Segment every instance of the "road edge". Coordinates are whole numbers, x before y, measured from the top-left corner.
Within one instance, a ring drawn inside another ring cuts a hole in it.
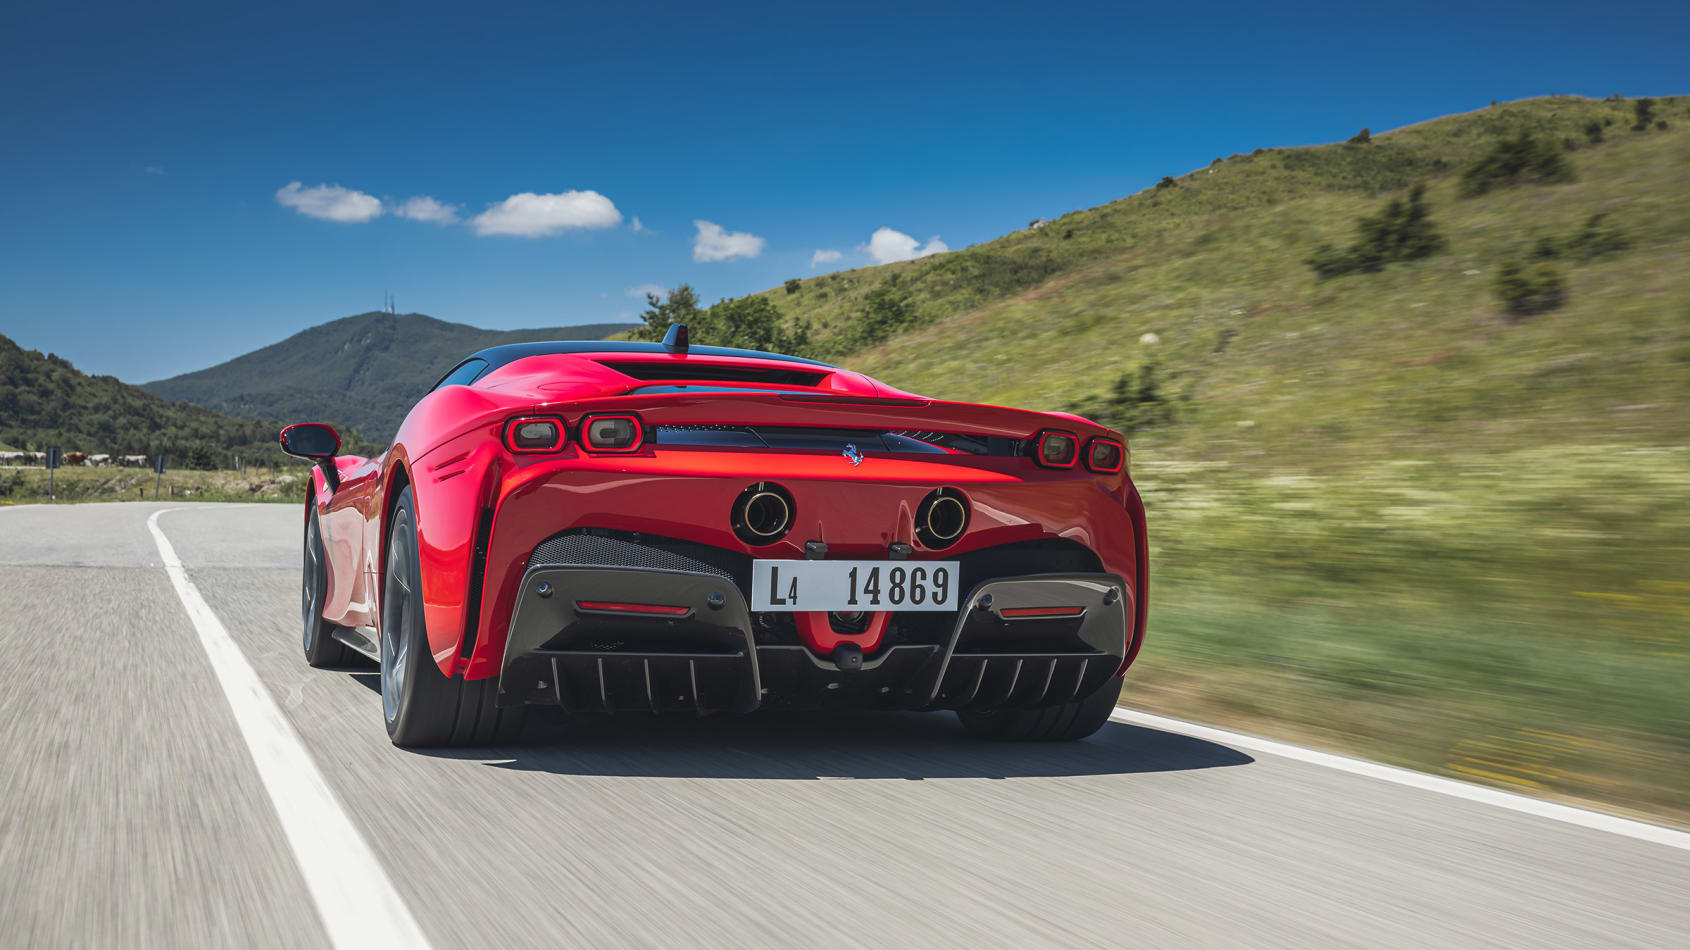
[[[187,575],[184,566],[158,523],[161,515],[181,508],[156,510],[147,520],[164,568],[197,633],[277,816],[331,943],[338,948],[417,948],[425,950],[429,945],[412,914],[394,888],[381,863],[357,829],[294,730],[232,637]]]
[[[1119,705],[1111,715],[1113,721],[1164,731],[1285,758],[1434,793],[1662,845],[1690,852],[1690,832],[1434,775],[1166,717]]]

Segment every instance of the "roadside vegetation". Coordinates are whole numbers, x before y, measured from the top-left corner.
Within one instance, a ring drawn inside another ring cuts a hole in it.
[[[918,261],[830,274],[760,295],[810,334],[810,354],[836,358],[903,388],[947,398],[1077,411],[1132,434],[1132,470],[1147,500],[1153,553],[1150,641],[1127,686],[1130,704],[1300,740],[1470,780],[1687,822],[1690,814],[1690,534],[1690,225],[1690,97],[1602,101],[1557,97],[1501,105],[1332,145],[1242,153],[1096,209],[1074,212],[987,244]]]
[[[237,502],[279,502],[303,504],[308,467],[303,464],[278,467],[251,467],[241,472],[230,470],[169,470],[159,479],[147,468],[65,466],[53,471],[53,498],[48,497],[48,472],[42,467],[0,467],[0,506],[24,504],[155,501],[155,483],[158,500]]]

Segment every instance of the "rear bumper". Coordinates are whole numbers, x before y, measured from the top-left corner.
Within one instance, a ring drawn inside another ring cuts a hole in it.
[[[680,561],[652,568],[532,564],[523,576],[499,675],[499,705],[553,704],[574,712],[743,712],[762,707],[814,708],[845,707],[900,709],[1038,707],[1063,703],[1092,691],[1117,673],[1134,639],[1135,592],[1120,576],[1106,573],[1031,574],[977,582],[956,615],[929,615],[949,622],[901,642],[892,642],[856,663],[819,655],[801,644],[778,642],[759,629],[732,575],[707,563]],[[664,605],[677,612],[658,615],[611,614],[590,605],[603,602]],[[1078,614],[1025,618],[1017,608],[1078,607]]]

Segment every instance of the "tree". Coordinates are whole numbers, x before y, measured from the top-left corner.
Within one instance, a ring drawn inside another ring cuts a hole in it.
[[[1651,98],[1640,98],[1634,102],[1634,113],[1635,121],[1632,127],[1632,131],[1646,131],[1654,121],[1653,109],[1654,103]]]
[[[1584,131],[1590,143],[1595,144],[1601,143],[1604,139],[1603,125],[1600,121],[1592,120],[1584,126]]]
[[[645,340],[661,340],[672,323],[685,323],[690,326],[696,323],[701,312],[696,294],[688,284],[683,284],[667,292],[667,299],[659,299],[657,295],[649,293],[646,296],[648,308],[640,315],[646,326],[631,334]]]
[[[799,279],[794,278],[786,280],[784,285],[785,291],[789,295],[798,293],[803,285]]]
[[[1349,144],[1371,144],[1371,135],[1369,127],[1363,127],[1356,135],[1347,140]]]

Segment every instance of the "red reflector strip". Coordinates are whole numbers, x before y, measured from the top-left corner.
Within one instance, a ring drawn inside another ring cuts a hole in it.
[[[587,610],[606,611],[681,616],[691,611],[690,607],[680,606],[589,601],[576,601],[577,609]]]
[[[999,611],[1002,617],[1009,618],[1025,618],[1078,616],[1084,612],[1084,608],[1079,606],[1064,606],[1062,607],[1035,607],[1005,608]]]

